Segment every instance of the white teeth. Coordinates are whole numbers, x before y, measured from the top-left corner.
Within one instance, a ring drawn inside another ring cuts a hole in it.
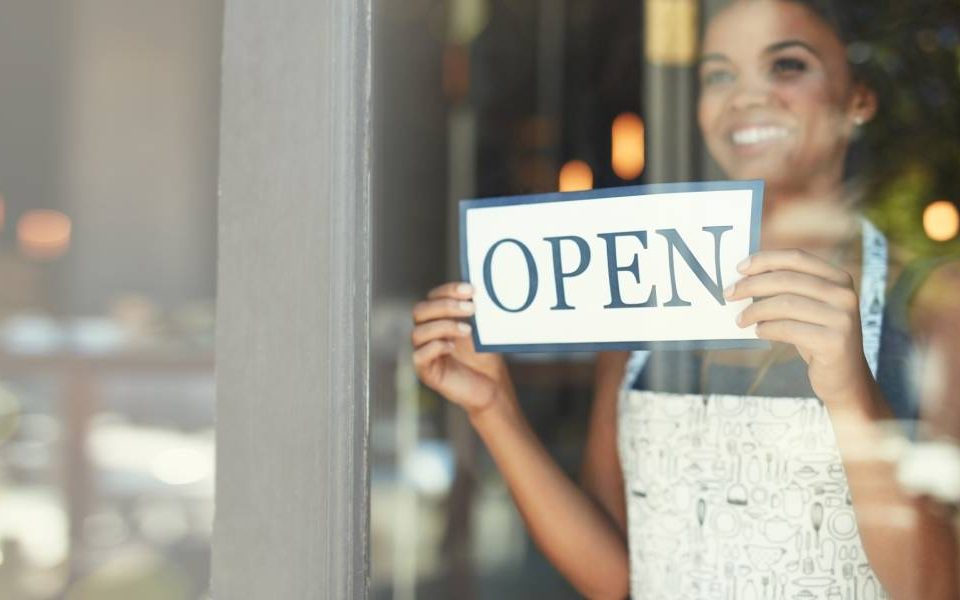
[[[732,137],[732,141],[738,145],[742,145],[755,144],[787,137],[788,132],[785,128],[779,127],[751,127],[733,132]]]

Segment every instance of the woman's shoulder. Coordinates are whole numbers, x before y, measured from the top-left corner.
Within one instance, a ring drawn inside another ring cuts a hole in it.
[[[960,293],[960,261],[955,257],[938,257],[934,258],[918,258],[905,262],[899,271],[890,270],[896,274],[893,285],[889,287],[881,341],[878,382],[896,415],[902,419],[917,419],[922,412],[920,391],[917,386],[915,357],[919,348],[928,348],[934,345],[944,347],[950,355],[960,351],[960,311],[956,306]]]
[[[891,269],[895,276],[887,293],[888,314],[892,317],[896,326],[914,335],[923,336],[927,333],[943,326],[945,319],[956,319],[960,313],[956,303],[960,296],[960,256],[915,257],[907,260],[891,261]]]
[[[957,302],[960,297],[960,257],[943,257],[929,261],[925,266],[923,275],[917,283],[908,306],[909,323],[914,331],[925,332],[942,328],[946,321],[956,324],[960,316],[960,309]]]

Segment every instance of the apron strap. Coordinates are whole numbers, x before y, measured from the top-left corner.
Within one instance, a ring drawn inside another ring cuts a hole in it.
[[[884,310],[885,306],[888,263],[888,246],[885,236],[868,220],[862,217],[862,241],[863,247],[862,272],[860,292],[860,309],[864,354],[873,376],[877,377]]]

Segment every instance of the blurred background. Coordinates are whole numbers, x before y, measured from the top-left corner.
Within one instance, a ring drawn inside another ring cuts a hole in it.
[[[5,0],[0,3],[0,597],[7,599],[195,599],[207,597],[213,498],[214,391],[212,334],[215,269],[221,1]]]
[[[209,544],[213,510],[214,396],[212,331],[214,315],[221,0],[3,0],[0,14],[0,597],[14,599],[209,599]],[[697,93],[693,68],[698,29],[716,0],[408,0],[375,3],[375,284],[371,344],[371,596],[380,599],[577,597],[533,546],[494,467],[461,414],[417,383],[409,359],[410,308],[431,286],[456,277],[456,201],[464,198],[721,177],[701,147],[692,116]],[[891,151],[860,159],[869,165],[869,213],[905,257],[957,256],[960,194],[960,31],[956,1],[942,0],[919,10],[910,2],[881,3],[862,20],[883,24],[882,30],[850,49],[851,60],[868,56],[897,93],[885,128],[868,133]],[[550,451],[572,475],[578,470],[592,383],[593,358],[587,355],[513,357],[510,362],[522,405]]]

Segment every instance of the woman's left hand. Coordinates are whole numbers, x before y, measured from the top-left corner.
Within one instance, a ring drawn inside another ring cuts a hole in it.
[[[795,250],[760,251],[738,265],[738,269],[745,277],[725,291],[725,297],[732,301],[753,297],[757,299],[738,316],[738,326],[745,327],[756,324],[758,338],[793,344],[807,364],[811,386],[818,397],[832,406],[862,397],[871,388],[872,378],[863,352],[859,302],[853,280],[849,273],[808,252]]]

